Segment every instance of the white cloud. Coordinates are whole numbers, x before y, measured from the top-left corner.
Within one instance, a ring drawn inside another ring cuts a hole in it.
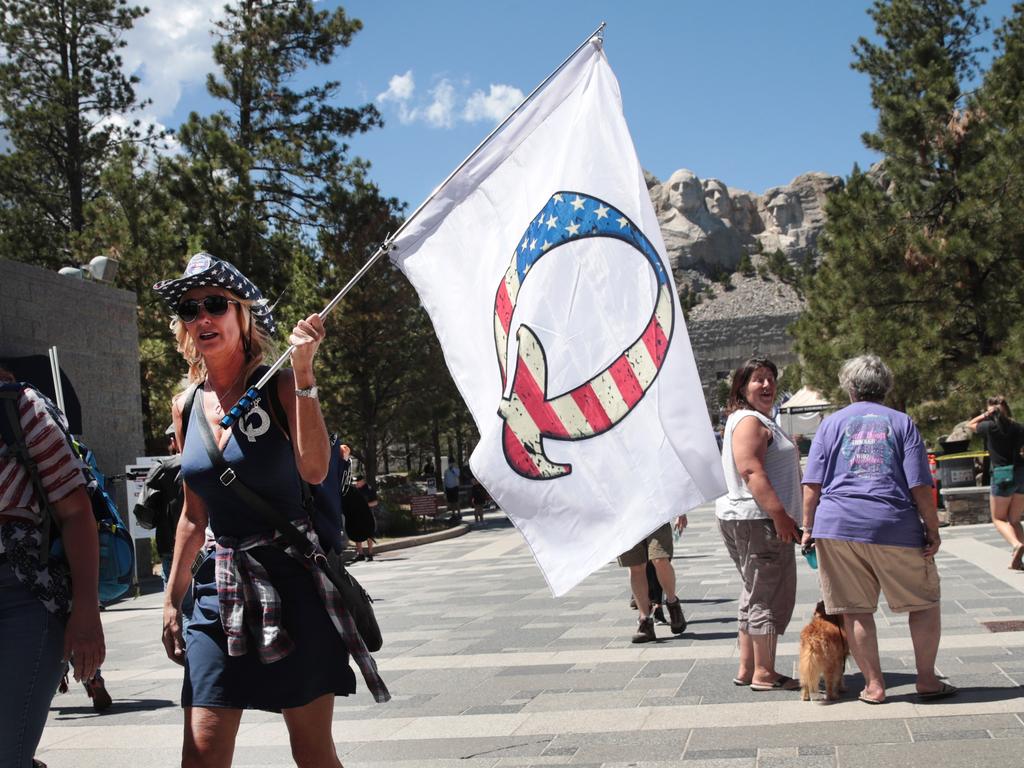
[[[451,128],[454,124],[454,113],[456,97],[454,86],[446,79],[442,79],[431,91],[432,101],[423,112],[423,117],[431,126],[443,128]]]
[[[392,109],[402,124],[421,122],[437,128],[452,128],[457,121],[472,122],[487,120],[497,123],[522,101],[523,94],[521,90],[513,86],[501,84],[491,84],[488,93],[476,89],[467,99],[459,92],[468,90],[468,83],[463,82],[459,88],[449,78],[440,78],[429,92],[429,100],[416,98],[415,78],[411,69],[402,74],[395,74],[388,80],[388,88],[377,95],[376,102],[384,109]]]
[[[396,74],[390,78],[387,90],[379,94],[376,98],[379,103],[392,102],[402,103],[406,102],[413,96],[415,89],[415,83],[412,70],[408,70],[407,72],[401,75]]]
[[[463,119],[468,122],[474,122],[486,120],[497,123],[503,119],[517,106],[522,102],[524,95],[520,89],[513,86],[502,84],[491,84],[487,94],[480,90],[475,91],[468,99],[462,114]]]
[[[150,9],[125,36],[127,46],[121,50],[125,71],[141,78],[135,90],[140,99],[151,99],[152,103],[145,111],[154,121],[165,120],[173,114],[181,98],[184,86],[203,83],[208,72],[213,71],[212,46],[213,22],[224,17],[224,0],[159,0],[150,4]]]
[[[377,95],[376,100],[379,104],[393,103],[397,105],[399,121],[406,125],[415,119],[415,111],[408,104],[415,91],[415,83],[412,72],[408,70],[405,74],[392,76],[389,81],[388,89]]]

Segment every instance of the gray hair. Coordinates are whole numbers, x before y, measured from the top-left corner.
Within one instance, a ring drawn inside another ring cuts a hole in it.
[[[848,392],[853,402],[864,400],[882,402],[893,385],[893,374],[886,364],[876,355],[866,354],[845,361],[839,372],[839,381],[841,388]]]

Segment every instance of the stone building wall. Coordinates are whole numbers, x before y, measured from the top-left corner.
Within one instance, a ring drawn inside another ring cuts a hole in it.
[[[51,271],[22,263],[0,260],[0,357],[46,355],[49,347],[57,346],[61,368],[73,385],[81,404],[84,442],[94,450],[100,470],[107,474],[123,474],[125,466],[144,452],[139,363],[139,346],[135,293],[93,282],[65,277]]]
[[[710,411],[714,414],[717,382],[728,377],[729,373],[744,361],[755,354],[769,357],[781,368],[798,360],[793,348],[793,340],[785,329],[797,319],[799,312],[789,314],[736,317],[728,319],[696,320],[688,321],[687,325],[701,382]]]

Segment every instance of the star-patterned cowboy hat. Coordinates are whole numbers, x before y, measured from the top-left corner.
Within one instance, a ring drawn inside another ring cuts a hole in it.
[[[250,310],[255,321],[271,336],[276,335],[276,327],[272,314],[272,308],[257,287],[232,264],[201,251],[191,257],[181,278],[160,281],[152,287],[164,300],[172,312],[176,312],[182,296],[190,289],[205,286],[214,286],[223,288],[243,299],[253,302]]]

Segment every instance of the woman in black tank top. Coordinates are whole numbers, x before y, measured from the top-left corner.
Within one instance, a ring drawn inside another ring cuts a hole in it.
[[[1013,420],[1010,408],[1004,396],[994,396],[987,399],[986,410],[968,422],[968,428],[984,437],[989,454],[991,471],[990,504],[991,517],[993,524],[1013,550],[1009,567],[1013,570],[1024,570],[1024,532],[1021,521],[1024,510],[1024,457],[1020,454],[1024,443],[1024,426]]]

